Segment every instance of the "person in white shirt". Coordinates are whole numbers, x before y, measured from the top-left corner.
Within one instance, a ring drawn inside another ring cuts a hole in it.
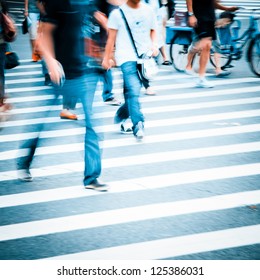
[[[115,117],[115,123],[119,123],[124,121],[130,117],[133,124],[133,135],[139,140],[144,137],[144,115],[142,114],[139,99],[141,87],[141,82],[137,70],[137,62],[138,58],[132,43],[126,24],[120,11],[120,9],[116,9],[110,14],[108,22],[109,33],[102,65],[106,69],[110,69],[113,65],[113,61],[112,57],[115,45],[115,56],[116,64],[121,67],[124,83],[124,96],[125,102],[118,110]],[[139,56],[151,50],[153,56],[158,56],[158,49],[156,37],[156,19],[153,10],[147,5],[141,2],[141,0],[128,0],[121,8],[126,18],[132,34]]]

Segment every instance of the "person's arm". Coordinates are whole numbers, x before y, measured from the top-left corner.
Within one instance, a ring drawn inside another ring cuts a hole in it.
[[[219,0],[215,0],[215,8],[221,10],[233,12],[239,9],[239,8],[235,6],[229,7],[223,6],[223,5],[219,3]]]
[[[108,29],[108,37],[105,49],[104,57],[103,60],[102,65],[105,69],[109,69],[114,66],[113,55],[115,43],[116,42],[117,30],[115,29]]]
[[[55,58],[54,45],[53,37],[53,33],[56,27],[56,25],[48,22],[42,22],[42,33],[39,39],[39,44],[41,48],[40,51],[43,55],[45,61],[47,65],[48,71],[51,79],[54,83],[59,84],[61,76],[60,72],[57,70],[59,69],[58,62]]]
[[[186,0],[186,2],[188,13],[188,22],[191,27],[195,27],[197,24],[197,19],[193,13],[193,11],[192,0]]]
[[[108,29],[107,24],[108,20],[107,16],[103,13],[99,11],[96,11],[94,14],[94,16],[99,25],[105,30],[108,31]]]
[[[154,56],[154,57],[158,55],[159,53],[159,51],[157,41],[157,37],[155,29],[152,29],[150,33],[150,35],[152,43],[152,49],[151,47],[152,52],[152,56]]]
[[[25,0],[24,2],[25,6],[24,11],[24,15],[27,17],[29,15],[28,10],[28,0]]]

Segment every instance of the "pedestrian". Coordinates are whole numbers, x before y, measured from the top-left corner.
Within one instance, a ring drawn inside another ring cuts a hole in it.
[[[206,68],[208,61],[210,53],[211,46],[213,46],[214,54],[214,58],[216,66],[216,77],[223,77],[228,75],[231,73],[228,71],[222,71],[220,64],[220,60],[219,47],[216,39],[216,32],[215,28],[216,22],[215,9],[218,9],[226,11],[236,11],[239,7],[226,7],[220,4],[218,0],[213,0],[207,1],[206,0],[207,4],[203,5],[202,1],[194,0],[187,0],[187,5],[189,18],[189,22],[190,26],[194,27],[196,37],[190,48],[189,47],[188,59],[186,67],[185,72],[190,75],[196,75],[192,68],[192,63],[196,54],[200,52],[199,69],[199,79],[197,83],[197,87],[202,87],[209,88],[214,86],[205,79]]]
[[[107,38],[107,30],[108,32],[107,23],[107,18],[110,12],[113,8],[112,6],[117,7],[110,4],[105,0],[96,0],[96,5],[97,9],[93,15],[93,24],[92,28],[93,36],[93,40],[98,43],[100,50],[104,50]],[[105,103],[106,104],[114,106],[120,106],[121,102],[115,98],[112,92],[113,86],[113,80],[112,73],[111,69],[105,70],[102,67],[99,69],[100,73],[100,77],[103,82],[102,98]],[[76,109],[77,99],[63,96],[63,108],[60,114],[60,119],[78,120],[78,116],[72,111]]]
[[[46,14],[42,19],[42,33],[40,45],[51,79],[54,85],[53,90],[56,97],[53,101],[54,104],[57,101],[60,94],[80,99],[85,113],[85,127],[86,125],[84,157],[85,163],[83,183],[86,189],[94,189],[100,191],[106,191],[109,187],[105,184],[100,182],[99,178],[101,174],[101,151],[99,145],[99,137],[94,130],[92,122],[92,108],[95,90],[99,77],[98,72],[87,68],[87,62],[89,58],[85,56],[84,47],[84,37],[85,31],[92,23],[90,21],[96,9],[95,1],[59,0],[45,0],[45,6]],[[19,178],[25,181],[32,181],[32,176],[30,172],[30,168],[39,139],[39,134],[32,139],[25,141],[20,148],[28,148],[28,154],[18,159]],[[37,129],[41,131],[43,124],[40,124]]]
[[[94,15],[98,25],[96,34],[94,35],[99,37],[100,39],[99,40],[101,49],[104,49],[107,39],[108,29],[107,25],[108,19],[109,14],[113,11],[111,10],[118,8],[118,5],[115,5],[108,2],[110,1],[104,0],[98,0],[97,3],[98,10]],[[105,103],[106,104],[114,106],[120,106],[121,102],[115,98],[115,97],[112,91],[113,89],[113,79],[112,72],[111,68],[106,70],[102,71],[101,76],[102,82],[103,80],[103,85],[102,98]]]
[[[157,23],[157,28],[156,33],[157,37],[158,47],[163,59],[162,65],[171,65],[172,63],[168,60],[165,49],[165,31],[167,16],[166,8],[165,7],[162,0],[143,0],[152,7],[156,15]]]
[[[165,44],[165,36],[166,14],[166,10],[164,5],[163,5],[161,0],[143,0],[143,3],[144,2],[151,6],[156,16],[157,24],[156,34],[157,38],[158,47],[163,59],[162,65],[169,65],[173,64],[168,60],[166,53],[164,44]],[[156,92],[150,84],[150,80],[143,80],[143,85],[145,88],[145,94],[149,96],[150,95],[156,95]],[[158,58],[157,56],[157,60],[158,62]]]
[[[9,110],[11,109],[11,105],[7,103],[6,104],[5,85],[5,54],[7,50],[7,44],[4,39],[2,26],[0,24],[0,111],[1,117],[0,121],[5,120],[5,115],[1,115],[4,114]],[[5,14],[7,13],[7,6],[6,1],[2,0],[0,2],[0,11]]]
[[[33,62],[37,62],[41,60],[41,57],[39,53],[35,48],[36,44],[37,35],[38,23],[40,16],[40,9],[39,11],[37,0],[26,0],[24,1],[25,7],[24,14],[25,16],[30,18],[31,22],[31,24],[28,31],[29,31],[30,42],[31,46],[32,54],[32,60]]]
[[[168,19],[173,18],[174,18],[175,8],[176,5],[175,0],[164,0],[165,3],[166,1],[165,6],[167,7],[168,15]]]
[[[137,61],[138,59],[125,21],[123,17],[124,14],[134,39],[139,55],[152,51],[153,56],[158,56],[158,50],[156,38],[156,19],[153,10],[147,5],[141,2],[141,0],[129,0],[119,8],[115,10],[109,15],[108,26],[109,29],[103,64],[102,64],[105,69],[110,69],[113,65],[113,57],[114,45],[115,47],[115,59],[118,66],[120,66],[123,74],[124,102],[116,112],[115,123],[122,123],[130,117],[133,125],[133,133],[137,140],[144,138],[144,116],[141,110],[139,99],[141,87],[141,82],[137,70]]]

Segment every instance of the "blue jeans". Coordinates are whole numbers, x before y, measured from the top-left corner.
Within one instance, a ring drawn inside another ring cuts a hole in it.
[[[5,95],[5,53],[7,48],[7,44],[6,43],[0,44],[0,105]]]
[[[142,85],[137,71],[137,64],[135,61],[131,61],[125,63],[121,65],[121,69],[123,74],[124,90],[124,97],[125,103],[121,105],[116,114],[115,121],[118,123],[130,117],[134,127],[139,121],[144,122],[144,117],[141,111],[141,108],[139,100],[140,93]]]
[[[112,92],[113,86],[113,81],[112,72],[109,68],[109,70],[105,71],[101,74],[103,79],[103,90],[102,95],[103,101],[107,101],[109,99],[114,97]]]
[[[56,97],[51,104],[56,104],[58,99],[58,95],[62,94],[66,97],[78,98],[82,103],[85,115],[85,124],[86,128],[85,141],[85,153],[84,160],[85,158],[84,181],[83,180],[84,185],[91,183],[95,179],[99,177],[101,173],[101,151],[99,147],[99,139],[93,128],[93,125],[91,117],[92,113],[92,106],[97,83],[100,77],[97,73],[90,73],[85,75],[71,80],[67,80],[62,88],[54,88],[54,92]],[[43,123],[37,126],[37,130],[39,133],[35,138],[27,140],[26,142],[22,144],[20,148],[26,148],[30,150],[27,156],[18,159],[17,166],[18,164],[18,169],[28,169],[32,162],[34,155],[36,149],[38,144],[40,131],[43,129]]]

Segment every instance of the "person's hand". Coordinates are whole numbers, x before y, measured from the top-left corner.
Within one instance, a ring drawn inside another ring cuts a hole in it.
[[[193,15],[191,16],[189,16],[188,19],[189,26],[194,27],[198,26],[197,25],[197,18]]]
[[[29,16],[28,10],[25,10],[24,12],[24,16],[27,17]]]
[[[63,78],[63,73],[60,68],[61,68],[61,66],[59,62],[56,59],[52,58],[48,58],[46,59],[45,60],[47,65],[48,71],[48,75],[49,73],[50,78],[53,83],[54,84],[59,86],[61,81]]]
[[[114,60],[112,59],[104,58],[102,62],[102,67],[107,70],[108,70],[114,66],[115,64]]]
[[[240,7],[233,6],[228,8],[227,7],[227,11],[234,12],[238,10],[239,8]]]

